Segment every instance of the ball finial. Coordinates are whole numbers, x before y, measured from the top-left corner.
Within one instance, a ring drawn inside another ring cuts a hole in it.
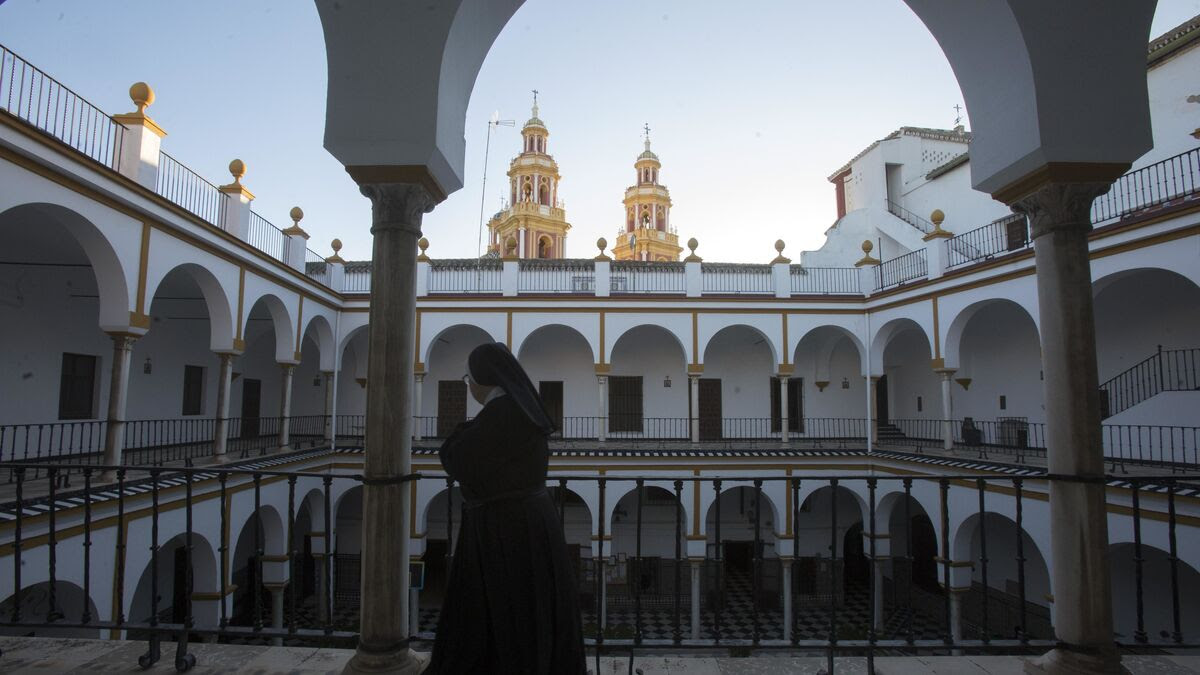
[[[429,242],[427,238],[421,237],[418,241],[418,246],[422,253],[426,251],[429,246]]]
[[[331,247],[335,254],[335,255],[339,254],[343,246],[343,244],[340,239],[336,238],[331,241]]]
[[[945,216],[942,210],[936,209],[931,212],[930,218],[931,222],[940,230],[941,225],[944,220]]]
[[[694,255],[695,250],[698,246],[698,242],[697,239],[693,237],[688,240],[687,244],[689,248]]]
[[[861,249],[864,253],[864,254],[869,256],[873,249],[875,245],[869,240],[864,240],[861,245]]]
[[[607,240],[603,236],[597,240],[596,244],[602,255],[608,244]]]
[[[774,246],[777,253],[781,254],[785,248],[785,243],[781,238],[775,242]]]
[[[506,255],[509,256],[515,255],[515,252],[517,248],[517,240],[513,237],[509,237],[505,243],[505,247]]]
[[[149,105],[153,104],[155,100],[155,94],[152,88],[146,82],[136,82],[129,88],[129,96],[137,108],[137,113],[144,113],[145,108]]]
[[[234,179],[235,184],[240,183],[240,179],[245,175],[246,169],[245,163],[239,159],[233,159],[228,166],[230,172]]]
[[[302,210],[299,206],[295,206],[289,211],[289,215],[293,222],[293,223],[298,225],[299,221],[303,219],[304,215]]]

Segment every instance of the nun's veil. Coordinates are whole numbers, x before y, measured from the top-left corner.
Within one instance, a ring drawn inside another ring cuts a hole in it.
[[[475,348],[468,357],[468,367],[471,378],[480,385],[501,387],[505,393],[513,399],[531,422],[546,434],[550,434],[555,430],[555,426],[545,408],[542,400],[523,368],[505,345],[501,343],[485,343]]]

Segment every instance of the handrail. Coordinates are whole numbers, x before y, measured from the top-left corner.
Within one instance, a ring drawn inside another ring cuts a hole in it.
[[[1160,344],[1155,354],[1133,365],[1100,385],[1102,418],[1108,418],[1132,407],[1162,392],[1171,391],[1189,391],[1200,388],[1200,348],[1164,350]]]
[[[251,210],[247,240],[252,246],[278,260],[285,261],[285,257],[287,245],[287,235],[279,228],[255,212]]]
[[[919,216],[891,200],[887,200],[887,207],[889,212],[924,233],[928,234],[934,231],[936,228],[933,223],[926,219]]]
[[[922,248],[883,262],[875,268],[875,290],[881,290],[902,284],[909,281],[926,277],[928,272],[926,249]]]
[[[1096,198],[1091,207],[1091,220],[1094,226],[1116,221],[1149,208],[1162,205],[1179,198],[1195,195],[1200,187],[1200,148],[1193,149],[1127,173],[1116,180],[1108,192]]]
[[[225,206],[228,195],[223,193],[213,184],[175,159],[164,151],[160,151],[159,164],[155,188],[155,192],[169,201],[183,208],[220,229],[225,229]]]

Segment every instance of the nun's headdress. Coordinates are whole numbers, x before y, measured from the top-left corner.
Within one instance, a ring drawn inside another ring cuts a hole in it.
[[[506,394],[510,396],[532,423],[548,435],[556,429],[554,423],[547,412],[540,396],[522,367],[506,346],[501,343],[485,343],[475,348],[468,357],[468,367],[471,378],[480,385],[501,387]]]

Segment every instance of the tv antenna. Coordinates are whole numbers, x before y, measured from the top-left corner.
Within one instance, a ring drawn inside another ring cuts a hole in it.
[[[487,171],[490,148],[490,137],[493,129],[500,126],[515,127],[515,121],[510,119],[502,120],[498,111],[494,111],[487,123],[487,134],[485,144],[485,153],[481,191],[481,203],[479,221],[477,235],[477,255],[481,258],[483,254],[482,251],[482,229],[484,221]]]

